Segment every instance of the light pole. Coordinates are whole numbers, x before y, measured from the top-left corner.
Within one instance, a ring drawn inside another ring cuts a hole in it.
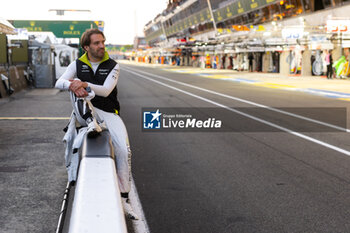
[[[212,17],[213,24],[215,32],[216,33],[217,33],[217,29],[215,19],[213,14],[211,5],[210,0],[207,0],[208,5],[211,17]]]
[[[163,21],[165,18],[163,15],[160,20],[163,34],[164,34],[166,41],[167,43],[168,41],[168,40],[165,29],[163,23]]]

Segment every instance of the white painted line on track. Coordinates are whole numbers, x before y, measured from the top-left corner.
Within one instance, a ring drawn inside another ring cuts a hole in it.
[[[68,120],[71,118],[69,117],[0,117],[0,120]]]
[[[125,69],[124,66],[122,69],[130,72],[130,71],[142,73],[148,75],[164,80],[192,88],[212,94],[231,99],[237,101],[241,102],[255,106],[273,111],[287,115],[304,120],[336,129],[342,131],[346,132],[350,132],[350,129],[348,129],[338,126],[324,122],[313,119],[296,114],[295,114],[285,111],[271,107],[257,103],[232,96],[224,94],[196,86],[182,82],[170,79],[157,75],[149,73],[142,71],[131,69],[129,67]]]
[[[319,140],[308,136],[291,130],[265,120],[245,113],[229,107],[225,105],[219,103],[200,96],[194,94],[178,88],[172,86],[154,79],[127,69],[124,70],[126,70],[130,73],[131,73],[144,79],[154,82],[158,84],[169,88],[188,95],[193,97],[204,101],[238,114],[257,121],[270,126],[276,128],[280,130],[304,139],[315,143],[336,151],[346,155],[350,157],[350,151],[341,148],[330,144]],[[165,79],[167,78],[162,78]]]
[[[132,220],[133,226],[136,233],[150,233],[150,231],[144,214],[143,210],[138,194],[134,181],[133,177],[131,181],[130,199],[131,205],[133,208],[133,209],[138,216],[139,218],[139,220]]]

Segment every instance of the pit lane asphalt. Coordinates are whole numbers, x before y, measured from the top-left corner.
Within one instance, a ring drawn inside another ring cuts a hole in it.
[[[297,92],[293,92],[203,78],[194,75],[169,72],[165,70],[121,64],[121,74],[118,86],[122,117],[127,127],[133,153],[133,173],[136,186],[151,232],[346,232],[350,230],[349,221],[350,197],[349,180],[350,158],[343,154],[297,137],[265,126],[230,112],[222,116],[225,121],[229,120],[233,132],[199,133],[178,133],[160,132],[148,133],[142,131],[142,107],[186,107],[193,108],[214,106],[203,101],[141,78],[127,71],[131,69],[155,74],[201,87],[274,107],[312,108],[337,107],[348,108],[348,102]],[[66,179],[63,156],[62,131],[68,120],[0,120],[0,199],[0,232],[53,232],[56,226]],[[15,95],[8,101],[0,101],[0,117],[69,117],[71,110],[68,94],[64,92],[46,91],[40,89],[26,91]],[[332,131],[318,132],[317,128],[305,134],[350,151],[349,133]],[[169,82],[165,83],[231,107],[247,108],[246,104]],[[279,114],[259,113],[261,117],[289,127],[294,122]],[[332,111],[324,115],[332,121]],[[237,126],[251,125],[248,129]]]
[[[64,133],[62,130],[69,121],[64,119],[54,120],[28,120],[24,119],[12,120],[2,119],[0,122],[0,163],[0,232],[54,232],[58,221],[58,217],[63,196],[64,189],[67,179],[64,162],[64,151],[62,140]],[[34,89],[21,92],[0,103],[0,117],[69,117],[72,108],[69,105],[67,93],[61,93],[52,89]]]
[[[350,158],[346,155],[287,133],[277,131],[230,112],[222,116],[224,121],[229,120],[232,127],[232,132],[218,133],[197,133],[141,132],[141,107],[151,107],[155,109],[163,107],[187,107],[191,108],[216,107],[202,100],[140,77],[128,71],[152,73],[142,75],[231,107],[246,108],[246,104],[164,80],[158,79],[150,74],[157,75],[273,107],[294,108],[348,108],[348,102],[303,93],[274,89],[199,77],[194,74],[185,74],[169,72],[165,69],[142,67],[123,64],[121,74],[124,80],[120,84],[120,92],[122,99],[122,116],[128,128],[133,150],[133,164],[134,178],[151,232],[348,232],[350,228],[349,223],[350,191],[349,186],[350,176],[349,172]],[[312,125],[310,130],[301,133],[350,151],[349,134],[336,131],[320,132]],[[265,119],[286,127],[295,124],[309,124],[304,121],[288,119],[280,114],[257,113]],[[335,114],[331,109],[325,110],[323,120],[332,119]],[[242,125],[253,125],[254,130],[233,130]]]
[[[62,139],[64,135],[63,128],[67,125],[72,109],[67,92],[61,92],[55,89],[28,89],[8,98],[0,100],[0,194],[0,232],[8,233],[33,232],[44,233],[56,231],[59,216],[64,192],[67,182],[67,178],[64,160],[64,149]],[[134,232],[132,222],[128,219],[127,224],[130,233]],[[70,193],[70,201],[73,201],[74,189]],[[69,225],[65,224],[65,231]]]

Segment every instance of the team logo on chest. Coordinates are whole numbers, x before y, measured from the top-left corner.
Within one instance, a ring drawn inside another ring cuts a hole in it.
[[[89,66],[84,64],[83,63],[81,72],[85,72],[83,73],[87,72],[90,72],[89,67]]]
[[[99,69],[99,74],[102,75],[108,75],[109,71],[109,69]]]

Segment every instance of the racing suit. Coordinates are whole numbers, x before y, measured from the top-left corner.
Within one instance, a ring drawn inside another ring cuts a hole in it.
[[[117,83],[120,69],[118,63],[111,59],[109,57],[106,51],[104,57],[100,62],[96,63],[90,62],[86,53],[81,57],[70,64],[64,74],[57,80],[55,87],[62,90],[69,90],[70,80],[78,79],[84,82],[87,82],[88,86],[94,91],[96,96],[91,100],[95,113],[97,113],[99,119],[105,123],[110,133],[116,157],[118,180],[119,186],[121,193],[127,193],[130,191],[131,171],[131,152],[126,128],[122,120],[119,115],[120,108],[117,96]],[[70,181],[76,179],[76,174],[77,164],[73,164],[71,165],[72,160],[77,161],[76,157],[72,156],[71,148],[66,148],[66,164]],[[66,134],[64,140],[74,140],[74,131],[76,130],[69,129]],[[65,145],[68,147],[74,144],[70,141]],[[73,108],[74,115],[81,114]],[[71,98],[72,102],[79,98]],[[76,124],[70,124],[70,127],[74,127]],[[74,120],[80,118],[75,116]],[[85,123],[79,122],[81,125]],[[81,116],[80,119],[85,117]]]

